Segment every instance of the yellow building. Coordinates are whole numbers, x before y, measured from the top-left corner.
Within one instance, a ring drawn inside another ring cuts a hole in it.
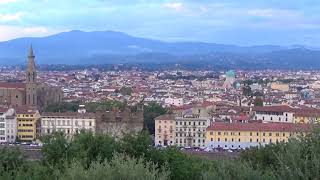
[[[300,113],[295,113],[294,116],[294,122],[297,123],[309,123],[311,124],[320,123],[320,113],[318,112],[311,113],[307,112],[298,112]]]
[[[282,142],[287,142],[290,136],[294,136],[301,133],[302,135],[311,130],[311,126],[307,124],[281,123],[230,123],[218,122],[213,124],[207,128],[206,137],[206,146],[213,148],[237,149],[250,148],[248,147],[263,145],[271,143]]]
[[[36,110],[25,108],[19,108],[21,109],[17,109],[17,137],[22,141],[32,141],[36,139],[37,137],[37,132],[38,128],[41,128],[38,125],[40,119],[40,115],[38,111]]]

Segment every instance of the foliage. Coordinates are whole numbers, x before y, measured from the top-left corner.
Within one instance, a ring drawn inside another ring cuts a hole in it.
[[[160,105],[154,102],[149,103],[145,108],[144,106],[144,128],[148,130],[150,134],[154,134],[155,132],[154,125],[155,127],[155,118],[166,113],[167,111],[168,110],[164,108]]]
[[[110,111],[114,108],[118,108],[120,110],[125,110],[123,109],[127,106],[127,102],[123,102],[107,100],[108,101],[96,102],[92,102],[85,104],[88,112],[96,112],[97,110]]]
[[[250,86],[244,86],[242,90],[243,95],[249,97],[247,96],[252,96],[252,91]]]
[[[76,112],[78,110],[80,102],[61,102],[57,103],[54,103],[47,106],[44,111],[47,112]]]
[[[75,162],[71,164],[64,174],[61,174],[62,179],[75,180],[89,180],[93,179],[100,180],[119,180],[123,179],[138,180],[164,180],[168,179],[169,175],[165,168],[160,167],[150,162],[146,162],[141,158],[137,159],[128,157],[130,156],[115,154],[111,161],[104,161],[101,163],[97,162],[93,162],[88,169],[82,166],[81,163]]]
[[[263,106],[263,99],[260,97],[256,97],[258,98],[255,98],[254,102],[254,106]]]
[[[80,179],[161,179],[184,180],[203,179],[201,180],[218,179],[250,179],[254,180],[297,179],[317,179],[320,175],[320,131],[316,130],[307,136],[300,136],[296,139],[291,139],[286,144],[285,142],[253,148],[242,152],[238,159],[228,159],[217,161],[209,160],[192,156],[185,153],[174,147],[170,147],[165,149],[158,149],[152,146],[152,140],[147,131],[142,132],[138,134],[127,134],[122,139],[118,140],[106,135],[95,135],[89,132],[82,132],[74,137],[72,141],[64,140],[64,135],[60,133],[44,137],[43,139],[45,143],[43,150],[44,158],[42,162],[26,162],[20,151],[16,149],[9,149],[3,148],[0,152],[0,179],[46,179]]]
[[[131,87],[127,87],[123,86],[125,87],[121,87],[119,91],[122,95],[131,95],[132,91],[133,91]]]

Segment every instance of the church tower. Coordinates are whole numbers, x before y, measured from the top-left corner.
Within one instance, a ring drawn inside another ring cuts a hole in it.
[[[37,76],[35,64],[35,57],[33,51],[32,45],[31,44],[29,51],[28,58],[28,62],[26,74],[26,105],[29,106],[37,106]]]

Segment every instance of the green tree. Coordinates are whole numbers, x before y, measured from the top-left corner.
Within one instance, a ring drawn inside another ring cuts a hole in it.
[[[133,90],[132,89],[131,87],[127,87],[123,86],[125,87],[121,87],[119,91],[122,95],[131,95]]]
[[[254,106],[263,106],[263,99],[261,97],[257,97],[254,101]]]
[[[149,134],[154,134],[155,130],[154,125],[155,127],[155,118],[159,116],[167,113],[167,109],[164,108],[160,105],[154,102],[150,103],[144,107],[144,127],[151,133]]]

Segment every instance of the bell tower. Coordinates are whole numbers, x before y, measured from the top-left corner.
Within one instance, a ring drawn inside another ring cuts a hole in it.
[[[29,51],[28,58],[28,62],[26,74],[26,105],[29,106],[37,106],[37,76],[35,64],[35,57],[33,51],[32,45],[31,44]]]

